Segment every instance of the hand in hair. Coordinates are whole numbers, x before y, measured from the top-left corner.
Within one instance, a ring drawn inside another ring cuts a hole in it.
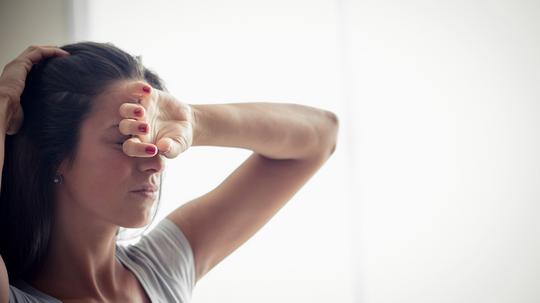
[[[20,97],[24,89],[26,78],[33,65],[48,57],[69,55],[69,53],[55,46],[30,46],[5,66],[0,77],[0,102],[8,102],[5,122],[4,128],[9,136],[15,134],[19,131],[22,124],[24,115],[20,102]]]
[[[174,158],[191,147],[193,140],[193,131],[194,117],[192,109],[190,105],[180,101],[170,94],[152,87],[144,81],[133,81],[125,85],[126,92],[134,97],[139,99],[139,104],[129,103],[123,103],[119,109],[122,119],[119,124],[119,129],[122,134],[133,136],[124,142],[123,147],[124,152],[130,156],[146,157],[153,156],[158,152],[166,157],[170,159]],[[144,129],[146,125],[146,132]],[[148,150],[152,152],[145,152]]]

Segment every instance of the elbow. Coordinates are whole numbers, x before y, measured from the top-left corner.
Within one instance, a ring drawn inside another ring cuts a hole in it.
[[[330,111],[318,109],[314,114],[310,116],[310,120],[305,129],[307,131],[293,133],[293,136],[287,140],[296,146],[297,155],[293,157],[289,157],[289,159],[316,159],[316,161],[326,161],[336,150],[339,127],[339,119],[337,115]]]
[[[337,144],[337,140],[339,132],[339,120],[338,116],[334,113],[330,111],[325,111],[325,114],[330,122],[330,133],[329,138],[330,150],[328,154],[328,156],[330,156],[335,152]]]
[[[337,140],[339,132],[339,120],[338,116],[334,113],[327,110],[323,110],[324,122],[320,126],[318,132],[318,137],[316,150],[323,155],[326,159],[330,157],[335,151],[337,146]]]

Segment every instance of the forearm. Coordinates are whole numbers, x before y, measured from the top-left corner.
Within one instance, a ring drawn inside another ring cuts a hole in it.
[[[281,159],[298,159],[332,152],[336,142],[338,124],[336,115],[328,111],[298,104],[284,103],[254,102],[256,103],[201,104],[191,105],[195,116],[193,146],[214,146],[235,147],[249,149],[268,158]]]

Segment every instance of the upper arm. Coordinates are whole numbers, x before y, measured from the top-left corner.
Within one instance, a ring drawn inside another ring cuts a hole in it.
[[[219,185],[213,190],[181,206],[166,217],[172,221],[182,230],[190,243],[194,254],[197,281],[217,264],[246,241],[253,235],[282,208],[322,165],[334,150],[328,150],[308,159],[295,159],[279,160],[267,158],[255,152],[249,157]]]
[[[0,303],[7,303],[9,299],[9,283],[7,271],[5,265],[1,256],[0,257]]]

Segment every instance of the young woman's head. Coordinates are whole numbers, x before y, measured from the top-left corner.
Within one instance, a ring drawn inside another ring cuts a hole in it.
[[[161,178],[164,167],[164,158],[158,155],[148,158],[130,157],[123,153],[122,143],[128,137],[120,133],[117,126],[121,119],[119,108],[122,103],[134,101],[124,99],[125,84],[134,80],[143,80],[159,90],[166,90],[159,77],[144,67],[138,59],[108,43],[83,42],[62,46],[71,56],[49,58],[33,66],[28,76],[21,99],[24,116],[23,126],[15,136],[6,136],[5,155],[0,198],[0,252],[5,262],[11,279],[31,277],[39,268],[46,255],[53,229],[58,224],[65,229],[80,229],[79,225],[70,222],[91,222],[96,230],[119,226],[129,228],[142,227],[151,222],[161,195]],[[149,198],[132,192],[148,184],[159,187],[159,197]]]

